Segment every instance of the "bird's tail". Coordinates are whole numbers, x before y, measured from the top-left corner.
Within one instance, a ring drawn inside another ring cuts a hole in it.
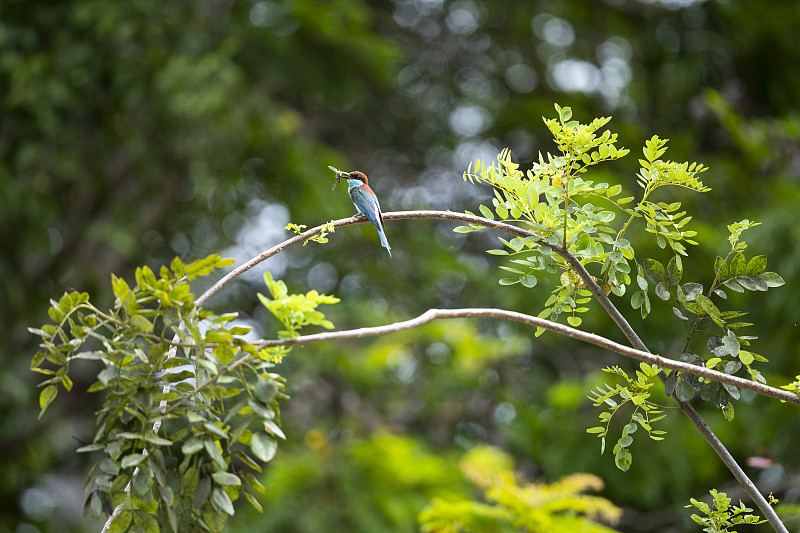
[[[386,248],[391,258],[391,247],[390,247],[384,231],[382,227],[378,227],[378,232],[380,240],[382,246]]]

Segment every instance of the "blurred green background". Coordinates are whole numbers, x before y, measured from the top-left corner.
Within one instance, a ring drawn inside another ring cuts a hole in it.
[[[73,366],[75,385],[38,421],[37,376],[27,369],[37,341],[25,328],[46,322],[48,299],[74,287],[110,307],[110,273],[129,277],[140,263],[157,267],[177,255],[188,261],[216,251],[241,262],[288,237],[287,222],[311,226],[354,213],[342,186],[332,193],[329,166],[366,171],[385,211],[425,208],[474,211],[492,192],[463,182],[460,175],[474,158],[491,159],[506,145],[524,168],[540,153],[555,150],[540,117],[554,117],[553,102],[572,107],[577,120],[612,114],[611,128],[633,153],[607,169],[602,181],[617,181],[632,195],[643,140],[655,134],[671,139],[669,159],[701,161],[712,169],[702,177],[712,193],[678,197],[693,214],[701,245],[684,261],[685,275],[709,283],[714,255],[726,252],[726,224],[746,217],[763,223],[745,236],[752,254],[764,254],[788,284],[767,294],[731,295],[732,304],[752,311],[756,351],[771,359],[762,369],[771,384],[788,383],[798,371],[799,311],[793,291],[799,268],[800,153],[800,3],[708,0],[551,0],[239,1],[107,0],[5,0],[0,7],[0,253],[0,530],[20,533],[99,531],[99,524],[82,517],[82,485],[89,459],[73,450],[93,437],[92,416],[99,399],[84,393],[94,376],[92,366]],[[417,514],[433,496],[471,493],[456,465],[464,452],[479,443],[495,444],[512,453],[523,476],[548,481],[573,472],[592,472],[606,480],[603,495],[625,509],[620,531],[693,531],[684,504],[713,487],[744,497],[706,444],[678,413],[667,419],[668,440],[658,443],[636,440],[632,470],[621,474],[586,430],[597,418],[585,394],[603,380],[602,365],[631,363],[582,345],[510,324],[472,320],[440,323],[389,337],[299,348],[277,369],[288,381],[282,421],[288,438],[265,473],[264,515],[241,505],[229,531],[334,532],[417,531]],[[499,287],[494,234],[453,234],[451,222],[390,222],[386,231],[395,256],[390,259],[366,224],[338,230],[325,247],[312,243],[276,257],[208,302],[216,311],[237,311],[264,336],[275,330],[255,297],[264,268],[298,292],[314,289],[343,298],[325,311],[339,329],[383,324],[415,316],[432,307],[500,307],[537,315],[548,288]],[[796,409],[743,393],[732,424],[702,405],[703,413],[741,464],[756,454],[775,459],[770,469],[747,468],[756,482],[788,503],[800,503],[800,418]],[[683,329],[666,304],[655,304],[653,320],[640,321],[625,298],[618,303],[653,351],[674,356],[683,342]],[[584,329],[620,339],[612,324],[598,310],[584,321]],[[668,259],[661,250],[644,248],[638,253]]]

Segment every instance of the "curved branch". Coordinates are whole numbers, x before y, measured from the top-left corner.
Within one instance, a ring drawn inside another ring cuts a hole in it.
[[[523,238],[532,237],[536,239],[539,245],[548,247],[564,259],[578,275],[629,341],[633,347],[642,352],[649,352],[647,347],[582,264],[564,247],[548,243],[535,233],[512,225],[475,216],[447,211],[407,211],[383,213],[384,220],[405,219],[439,219],[459,221],[482,226]],[[773,509],[705,422],[689,403],[680,401],[673,395],[680,408],[688,417],[763,513],[775,530],[779,532],[787,531]],[[197,305],[204,303],[208,298],[220,290],[224,285],[268,258],[310,238],[320,233],[324,227],[318,226],[279,244],[247,262],[222,278],[197,299]],[[367,221],[362,217],[351,217],[331,222],[335,228]]]
[[[415,328],[437,319],[471,318],[478,317],[513,321],[545,329],[578,340],[589,343],[609,351],[667,369],[688,373],[755,392],[759,394],[800,406],[800,396],[793,393],[704,367],[664,357],[617,343],[604,337],[552,321],[513,311],[493,308],[460,308],[458,309],[430,309],[415,318],[382,326],[368,327],[342,331],[326,332],[287,339],[258,341],[253,343],[257,347],[294,346],[312,343],[384,335]]]

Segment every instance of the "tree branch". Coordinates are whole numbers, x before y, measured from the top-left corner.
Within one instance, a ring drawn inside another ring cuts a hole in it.
[[[766,396],[800,406],[800,396],[790,392],[704,367],[664,357],[636,349],[620,344],[601,336],[548,320],[517,312],[493,308],[460,308],[458,309],[431,309],[415,318],[382,326],[370,327],[342,331],[326,332],[287,339],[255,341],[254,345],[262,348],[276,346],[295,346],[311,343],[384,335],[415,328],[437,319],[447,319],[480,317],[507,320],[545,329],[578,340],[589,343],[609,351],[667,369],[694,374],[708,379],[725,383]]]
[[[512,225],[475,216],[447,211],[407,211],[383,213],[384,220],[415,219],[435,219],[459,221],[482,226],[523,238],[532,237],[537,240],[537,244],[550,248],[565,260],[578,275],[636,350],[649,353],[647,347],[582,264],[564,247],[548,243],[535,233]],[[787,531],[770,505],[708,426],[690,404],[683,402],[674,397],[680,408],[689,418],[760,509],[775,530],[782,533]],[[318,226],[283,242],[268,250],[227,274],[196,300],[197,305],[201,304],[232,280],[261,262],[294,245],[302,242],[320,233],[324,227]],[[334,228],[366,222],[362,217],[352,217],[331,222]]]

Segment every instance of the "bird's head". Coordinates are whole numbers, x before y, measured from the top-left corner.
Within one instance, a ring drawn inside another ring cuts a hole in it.
[[[345,177],[349,180],[356,180],[366,185],[368,182],[367,176],[362,172],[358,171],[354,171],[349,173]]]

